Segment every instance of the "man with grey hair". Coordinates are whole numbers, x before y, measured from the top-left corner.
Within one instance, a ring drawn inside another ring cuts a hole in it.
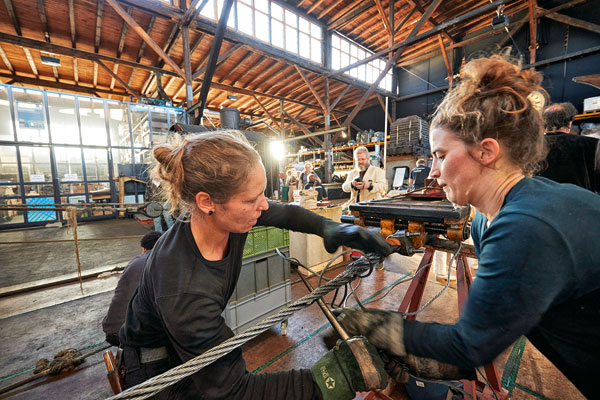
[[[383,197],[387,190],[387,181],[383,170],[375,166],[370,165],[369,158],[369,153],[366,147],[361,146],[355,149],[354,156],[356,167],[353,171],[349,172],[345,182],[342,186],[343,192],[351,192],[351,197],[349,203],[353,203],[375,199],[379,199]]]

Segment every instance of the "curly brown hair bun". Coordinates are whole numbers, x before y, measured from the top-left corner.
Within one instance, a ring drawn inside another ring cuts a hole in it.
[[[432,122],[432,129],[442,128],[454,131],[466,144],[475,144],[486,138],[493,138],[499,141],[506,151],[512,161],[526,173],[533,173],[546,155],[545,143],[543,133],[543,121],[540,113],[536,110],[528,99],[528,95],[535,90],[543,90],[540,86],[542,75],[533,70],[526,70],[498,55],[473,60],[465,64],[461,73],[461,82],[447,94],[436,110]]]
[[[159,177],[163,182],[161,186],[163,195],[171,206],[171,211],[178,210],[183,214],[192,212],[195,208],[195,197],[198,192],[207,192],[213,201],[220,204],[224,203],[233,195],[239,192],[244,186],[251,168],[254,164],[262,162],[259,154],[246,139],[241,132],[233,130],[225,130],[187,136],[186,138],[173,143],[157,145],[153,150],[155,165],[152,171],[152,177]]]

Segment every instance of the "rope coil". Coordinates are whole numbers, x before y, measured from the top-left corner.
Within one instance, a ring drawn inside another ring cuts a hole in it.
[[[107,400],[128,399],[144,399],[150,397],[164,389],[193,374],[234,350],[273,326],[283,321],[296,312],[310,305],[315,301],[331,291],[353,281],[358,276],[371,269],[372,265],[382,260],[377,256],[369,255],[369,258],[362,257],[348,265],[347,269],[323,285],[318,287],[312,292],[256,324],[198,356],[188,361],[127,390],[117,395],[111,397]]]

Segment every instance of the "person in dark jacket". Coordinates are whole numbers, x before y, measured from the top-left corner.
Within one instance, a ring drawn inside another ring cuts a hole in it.
[[[548,106],[543,112],[545,127],[546,139],[549,151],[539,175],[560,183],[569,183],[577,185],[597,193],[600,192],[600,165],[596,165],[596,160],[600,155],[600,141],[596,138],[575,135],[570,133],[572,123],[576,114],[576,108],[570,103],[558,103]]]
[[[273,226],[322,236],[327,251],[334,252],[341,244],[388,256],[393,249],[380,235],[356,226],[336,223],[298,206],[267,202],[265,197],[266,179],[265,170],[259,155],[239,131],[217,131],[188,137],[179,144],[165,144],[154,147],[153,153],[156,163],[153,175],[160,178],[172,210],[181,210],[180,217],[157,243],[147,261],[136,293],[129,305],[125,323],[119,332],[125,367],[124,386],[129,388],[198,356],[234,336],[222,316],[240,275],[244,245],[248,231],[255,226]],[[347,342],[342,342],[309,370],[296,370],[254,375],[247,372],[241,349],[237,348],[199,371],[160,392],[155,398],[162,399],[352,399],[355,392],[385,387],[386,377],[382,363],[373,347],[369,356],[376,368],[377,383],[366,384],[357,366],[358,362],[347,351]]]
[[[469,61],[461,72],[461,82],[448,93],[437,109],[431,124],[430,140],[433,163],[430,176],[437,180],[451,202],[460,205],[471,204],[477,211],[472,224],[472,235],[479,261],[479,269],[460,318],[453,325],[404,320],[402,313],[380,310],[346,310],[341,321],[351,335],[362,334],[374,345],[399,357],[412,369],[416,368],[413,356],[419,356],[470,368],[486,365],[523,335],[567,377],[588,398],[600,399],[600,388],[596,372],[600,357],[600,250],[595,238],[600,237],[600,197],[580,187],[557,183],[542,177],[531,177],[532,170],[545,156],[542,116],[526,98],[529,93],[540,89],[541,75],[531,69],[522,69],[498,56]]]
[[[129,262],[117,284],[114,295],[111,301],[107,314],[102,322],[103,331],[105,332],[107,342],[115,346],[119,346],[119,330],[124,322],[128,305],[136,290],[146,261],[155,244],[162,234],[161,232],[151,231],[143,236],[140,243],[142,250],[142,254],[136,257]]]
[[[416,161],[417,166],[410,172],[409,185],[412,186],[414,190],[425,187],[425,181],[428,177],[431,169],[426,165],[425,159],[420,159]]]

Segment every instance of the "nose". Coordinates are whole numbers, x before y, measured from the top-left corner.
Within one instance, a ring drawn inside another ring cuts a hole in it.
[[[439,161],[438,159],[434,159],[432,163],[431,169],[430,171],[429,178],[433,179],[437,179],[439,178],[441,173],[440,172]]]
[[[268,209],[269,207],[267,200],[264,194],[263,193],[261,200],[259,201],[258,208],[259,211],[264,211]]]

